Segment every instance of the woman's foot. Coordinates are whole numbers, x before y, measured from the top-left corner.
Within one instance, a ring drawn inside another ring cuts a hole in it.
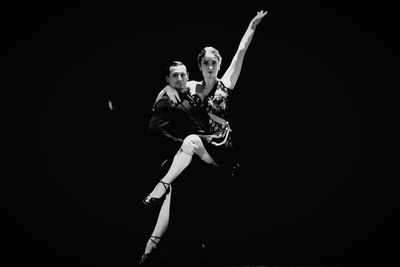
[[[159,200],[163,199],[165,196],[170,190],[170,184],[160,180],[160,181],[156,186],[152,192],[143,200],[143,204],[148,205]]]
[[[154,251],[157,249],[157,246],[161,238],[156,236],[151,236],[148,241],[146,245],[145,253],[142,256],[140,260],[139,264],[149,263],[151,257],[154,261],[155,255],[154,257],[155,253]]]

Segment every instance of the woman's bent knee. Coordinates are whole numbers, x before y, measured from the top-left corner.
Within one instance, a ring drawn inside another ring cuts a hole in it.
[[[202,143],[200,138],[199,136],[195,134],[190,134],[192,135],[188,135],[185,139],[186,141],[190,141],[197,144],[200,143]]]

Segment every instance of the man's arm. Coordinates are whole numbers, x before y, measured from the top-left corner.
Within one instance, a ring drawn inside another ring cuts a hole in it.
[[[174,108],[172,107],[173,103],[166,97],[164,97],[155,104],[154,111],[154,115],[151,117],[149,125],[148,133],[153,141],[156,143],[156,146],[161,146],[163,151],[177,151],[182,146],[183,140],[175,136],[171,133],[172,123],[174,115]]]
[[[171,101],[173,101],[175,104],[181,102],[179,95],[179,94],[176,89],[170,86],[171,85],[166,85],[158,94],[155,102],[158,102],[166,93],[167,95]]]

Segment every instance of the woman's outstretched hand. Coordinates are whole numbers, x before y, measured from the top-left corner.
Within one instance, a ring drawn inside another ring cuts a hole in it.
[[[267,11],[263,12],[265,11],[262,10],[256,13],[258,14],[252,19],[251,23],[250,23],[253,28],[259,24],[262,19],[267,13]]]

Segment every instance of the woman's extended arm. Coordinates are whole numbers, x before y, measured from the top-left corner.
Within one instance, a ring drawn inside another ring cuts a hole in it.
[[[239,77],[245,53],[252,39],[255,32],[256,27],[260,22],[263,17],[268,13],[262,10],[256,13],[258,14],[253,18],[249,24],[247,29],[241,40],[237,51],[232,60],[230,65],[226,71],[221,79],[225,86],[232,89],[234,88]]]

